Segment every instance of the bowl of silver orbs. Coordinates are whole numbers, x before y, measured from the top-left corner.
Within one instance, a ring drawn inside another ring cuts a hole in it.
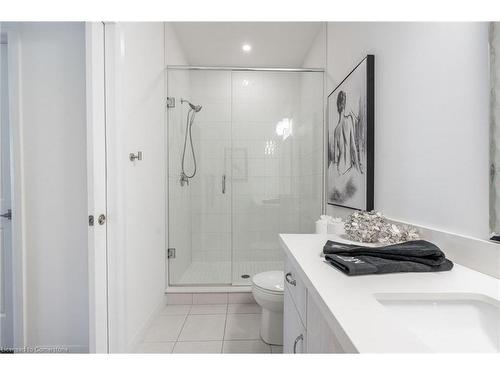
[[[409,225],[401,225],[394,223],[388,222],[384,216],[379,211],[356,211],[347,217],[344,226],[347,237],[353,241],[365,243],[378,243],[393,244],[418,239],[420,238],[417,229]]]

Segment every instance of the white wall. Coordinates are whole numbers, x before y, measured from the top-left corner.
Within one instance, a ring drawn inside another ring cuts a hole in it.
[[[188,65],[185,55],[185,53],[181,46],[177,35],[171,22],[164,22],[165,32],[165,56],[167,65]]]
[[[375,54],[375,208],[390,217],[430,227],[483,238],[488,237],[488,191],[489,187],[488,164],[488,107],[489,101],[488,28],[486,23],[328,23],[328,45],[327,66],[330,92],[366,54]],[[337,214],[336,209],[329,205],[329,213]]]
[[[301,233],[315,233],[315,224],[323,210],[323,184],[324,134],[323,91],[324,77],[323,73],[308,73],[300,73],[300,104],[299,121],[295,124],[294,135],[297,158],[294,164],[297,166],[299,216],[299,228]]]
[[[320,28],[309,49],[306,55],[302,64],[302,67],[307,68],[321,68],[326,69],[327,56],[326,52],[327,40],[327,23],[323,23]]]
[[[67,347],[74,351],[87,351],[88,345],[87,231],[86,148],[85,57],[84,23],[18,23],[15,28],[19,32],[20,56],[22,126],[24,199],[26,294],[26,345]]]
[[[324,154],[324,115],[325,103],[324,96],[325,86],[324,81],[327,74],[315,73],[305,73],[301,74],[300,122],[295,136],[301,139],[297,142],[300,147],[298,164],[299,168],[299,208],[300,231],[304,233],[315,233],[315,222],[323,211],[323,186]],[[303,68],[322,68],[326,70],[326,23],[322,24],[302,64]]]
[[[165,115],[165,40],[163,23],[120,23],[106,24],[106,102],[108,197],[108,222],[109,312],[110,352],[120,352],[133,350],[149,321],[164,303],[166,248],[166,234]],[[136,153],[143,151],[143,161],[129,161],[129,153]]]

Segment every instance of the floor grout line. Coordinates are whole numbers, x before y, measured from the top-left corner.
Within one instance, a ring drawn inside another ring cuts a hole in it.
[[[226,329],[227,323],[228,309],[229,303],[227,303],[226,306],[226,310],[224,326],[223,336],[222,339],[221,350],[220,354],[223,354],[224,343],[225,339]]]
[[[178,342],[179,338],[182,333],[183,329],[185,325],[189,315],[190,315],[188,311],[188,314],[186,314],[182,325],[178,335],[177,336],[171,353],[173,354],[175,348]],[[192,306],[191,304],[190,311]]]

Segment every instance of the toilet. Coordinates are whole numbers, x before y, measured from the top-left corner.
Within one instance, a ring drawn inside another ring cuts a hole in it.
[[[284,292],[284,271],[267,271],[255,275],[252,279],[252,292],[256,301],[262,308],[262,314],[260,330],[260,335],[264,342],[273,345],[283,345],[283,314]]]

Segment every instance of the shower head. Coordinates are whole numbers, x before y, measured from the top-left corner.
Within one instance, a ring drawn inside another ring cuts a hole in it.
[[[196,112],[199,112],[202,108],[202,106],[200,105],[195,105],[190,102],[187,100],[181,98],[181,103],[182,103],[186,102],[190,107],[190,108]]]

